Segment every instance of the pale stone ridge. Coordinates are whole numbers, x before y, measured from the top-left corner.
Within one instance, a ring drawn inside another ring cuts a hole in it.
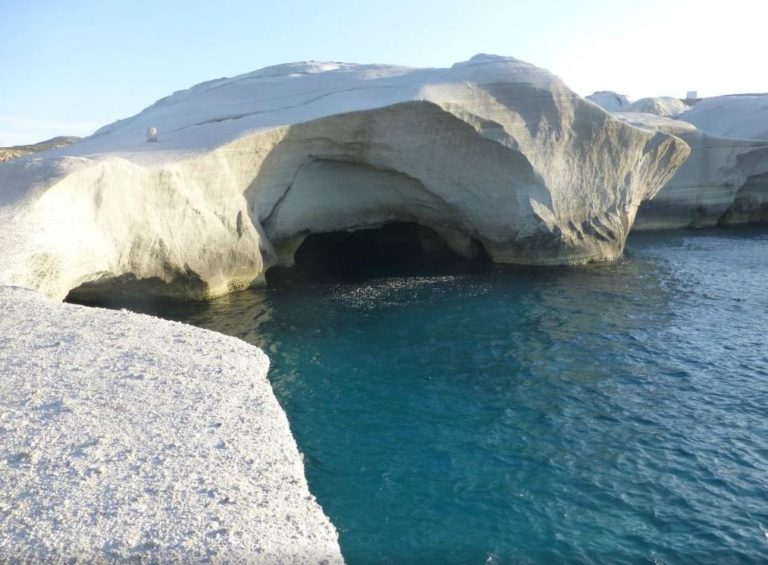
[[[691,155],[675,175],[653,199],[642,204],[638,213],[634,230],[669,229],[768,222],[768,142],[758,140],[717,137],[700,130],[687,121],[673,120],[647,114],[617,112],[616,116],[636,126],[674,134],[684,140],[691,147]]]
[[[624,111],[654,114],[663,117],[675,118],[690,108],[680,99],[672,97],[648,97],[642,98],[630,104]]]
[[[394,221],[416,222],[440,233],[455,252],[468,255],[480,246],[493,261],[526,264],[563,264],[612,260],[620,255],[640,203],[656,194],[684,161],[690,149],[673,135],[631,127],[578,96],[547,71],[513,58],[481,55],[447,69],[413,69],[392,66],[310,62],[280,65],[233,78],[207,82],[169,96],[131,118],[108,125],[73,147],[0,165],[0,219],[6,227],[0,234],[0,282],[33,288],[59,300],[73,289],[102,292],[139,291],[205,299],[262,282],[265,270],[276,263],[291,264],[294,252],[307,235],[320,232],[373,228]],[[144,142],[149,127],[158,128],[159,143]]]
[[[186,325],[122,311],[111,311],[51,302],[28,290],[0,286],[0,508],[0,561],[16,563],[201,563],[343,563],[335,529],[308,490],[301,456],[291,435],[288,422],[266,378],[269,361],[260,350],[237,339]]]
[[[73,136],[60,136],[34,144],[5,147],[0,147],[0,162],[11,160],[28,154],[41,152],[63,147],[78,142],[81,138]]]
[[[591,101],[605,110],[609,112],[616,112],[625,111],[631,102],[627,95],[622,94],[612,91],[598,91],[586,96],[586,99]]]
[[[677,117],[682,120],[687,121],[706,133],[716,137],[742,139],[768,140],[768,94],[735,94],[706,98],[700,101],[689,110]]]
[[[626,96],[612,91],[598,91],[585,97],[605,110],[612,113],[623,112],[643,113],[652,114],[663,117],[676,117],[689,109],[689,106],[681,99],[667,96],[657,97],[647,97],[632,101]]]

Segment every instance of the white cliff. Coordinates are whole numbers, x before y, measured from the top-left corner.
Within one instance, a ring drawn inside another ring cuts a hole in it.
[[[412,69],[391,66],[309,62],[276,66],[233,78],[204,83],[161,100],[134,117],[111,124],[70,148],[0,165],[0,282],[33,288],[60,300],[71,290],[106,292],[136,291],[206,298],[259,282],[270,265],[292,263],[293,254],[307,235],[322,232],[375,228],[394,221],[414,222],[435,230],[458,254],[471,255],[482,249],[493,261],[529,264],[559,264],[611,260],[620,255],[640,202],[653,196],[685,160],[689,148],[677,138],[660,132],[631,127],[581,98],[548,72],[515,59],[482,55],[447,69]],[[145,131],[157,127],[159,143],[145,143]]]
[[[685,141],[691,147],[691,155],[675,175],[653,199],[642,204],[638,213],[634,230],[669,229],[687,227],[706,227],[721,224],[730,224],[762,221],[765,211],[766,190],[765,179],[760,189],[760,180],[768,171],[768,160],[764,158],[768,144],[750,140],[728,139],[708,135],[687,122],[638,113],[616,113],[617,116],[636,126],[672,133]]]
[[[284,415],[266,378],[268,360],[260,350],[237,339],[182,324],[136,314],[53,303],[27,290],[0,287],[0,514],[0,561],[25,563],[124,562],[175,563],[216,562],[241,563],[342,563],[336,531],[308,491],[301,458]]]
[[[704,132],[716,137],[742,139],[768,140],[768,94],[739,94],[714,97],[703,99],[686,112],[680,115],[679,119],[689,122]]]
[[[631,125],[673,134],[684,140],[691,147],[691,155],[675,175],[653,199],[643,203],[638,212],[635,229],[642,230],[723,225],[768,221],[768,94],[747,94],[720,96],[701,100],[689,107],[681,100],[669,97],[645,98],[632,103],[625,97],[609,91],[602,91],[586,97]]]
[[[599,91],[585,97],[589,100],[593,102],[605,110],[612,113],[621,112],[646,113],[664,117],[676,117],[690,108],[682,99],[671,97],[647,97],[632,101],[625,95],[619,94],[612,91]]]
[[[631,103],[628,96],[611,91],[598,91],[586,96],[587,99],[593,102],[608,112],[616,112],[625,111],[626,109]]]
[[[649,114],[630,112],[615,112],[615,116],[637,127],[645,127],[652,131],[662,131],[678,136],[691,147],[691,155],[674,176],[652,200],[644,202],[638,211],[635,230],[666,229],[767,222],[768,216],[768,96],[750,95],[738,95],[704,99],[675,120]]]
[[[654,114],[661,117],[666,117],[673,118],[678,116],[689,108],[681,99],[672,97],[646,97],[638,100],[632,103],[622,111]]]

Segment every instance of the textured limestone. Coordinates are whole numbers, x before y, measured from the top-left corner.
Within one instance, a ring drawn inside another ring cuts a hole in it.
[[[308,491],[302,461],[285,417],[266,379],[268,360],[261,351],[237,339],[182,324],[130,313],[53,303],[27,290],[0,287],[0,494],[0,561],[15,563],[201,563],[342,563],[336,531]]]
[[[608,112],[618,112],[625,111],[630,106],[631,102],[629,98],[625,95],[610,91],[598,91],[586,96],[586,99],[593,102]]]
[[[679,119],[687,121],[706,133],[718,137],[740,139],[768,140],[768,94],[736,94],[707,98],[700,101],[688,111],[680,115]]]
[[[593,102],[605,110],[612,113],[621,112],[644,113],[651,114],[663,117],[676,117],[690,108],[680,99],[672,97],[646,97],[632,102],[624,95],[609,91],[598,91],[586,97],[589,100]]]
[[[69,292],[153,292],[203,299],[260,282],[267,267],[277,263],[290,264],[295,250],[310,233],[378,227],[392,221],[410,221],[436,230],[457,253],[469,254],[480,245],[494,261],[529,264],[560,264],[610,260],[620,255],[639,204],[659,191],[688,155],[688,147],[677,138],[660,132],[631,127],[574,94],[556,76],[516,59],[482,55],[444,70],[333,63],[299,63],[269,68],[238,77],[205,83],[163,99],[134,117],[109,125],[72,148],[0,165],[0,219],[7,228],[0,233],[0,282],[39,289],[51,297],[62,298]],[[158,127],[159,143],[144,143],[146,128]]]
[[[653,199],[642,204],[638,213],[635,228],[639,230],[666,229],[689,227],[706,227],[721,224],[734,224],[766,221],[768,217],[768,142],[743,139],[733,139],[713,136],[699,130],[688,122],[672,120],[646,114],[618,113],[617,116],[637,126],[668,132],[680,137],[691,147],[691,156],[675,175]]]
[[[60,136],[41,142],[35,144],[6,147],[0,147],[0,162],[11,160],[28,154],[41,152],[70,145],[79,141],[82,138],[71,136]]]
[[[720,218],[719,223],[727,225],[750,223],[768,223],[768,144],[758,147],[737,156],[737,161],[739,169],[746,172],[746,178],[736,192],[731,206]]]
[[[649,97],[642,98],[630,104],[624,111],[643,113],[648,113],[663,117],[677,117],[689,108],[682,100],[672,97]]]

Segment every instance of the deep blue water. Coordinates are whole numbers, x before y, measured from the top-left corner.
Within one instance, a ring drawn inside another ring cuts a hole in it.
[[[230,296],[207,305],[161,306],[162,315],[238,336],[264,348],[272,358],[271,380],[304,456],[310,488],[339,530],[343,554],[349,562],[500,563],[571,561],[604,562],[768,562],[768,234],[765,230],[664,233],[631,237],[625,259],[611,265],[546,269],[485,267],[439,274],[386,274],[361,280],[292,284]]]

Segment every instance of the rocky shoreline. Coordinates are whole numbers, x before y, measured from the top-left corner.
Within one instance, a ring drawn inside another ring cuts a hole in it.
[[[615,93],[599,93],[613,114],[581,98],[545,70],[511,58],[481,55],[447,69],[406,69],[394,66],[312,62],[289,64],[202,84],[164,98],[134,117],[111,124],[77,144],[0,164],[0,374],[0,558],[30,561],[103,560],[198,561],[342,563],[336,531],[308,491],[299,452],[266,377],[268,361],[263,352],[234,338],[146,316],[56,303],[69,295],[162,295],[203,300],[262,283],[270,266],[289,266],[307,236],[378,228],[399,222],[414,225],[458,256],[518,264],[553,265],[615,260],[637,218],[637,230],[768,221],[768,142],[760,131],[718,131],[717,104],[690,109],[672,99],[645,99],[633,105]],[[145,143],[145,130],[159,126],[159,142]],[[682,120],[695,110],[696,124]]]
[[[133,313],[54,303],[27,290],[0,286],[0,443],[0,561],[23,562],[117,561],[184,562],[342,563],[336,531],[307,488],[302,460],[282,410],[266,377],[269,361],[260,350],[237,339],[182,324]]]

